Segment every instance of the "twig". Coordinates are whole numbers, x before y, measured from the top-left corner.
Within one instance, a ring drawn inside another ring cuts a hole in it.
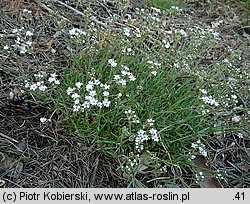
[[[63,6],[64,6],[73,11],[79,15],[84,16],[84,15],[85,14],[80,11],[70,6],[59,0],[51,0],[54,2],[62,5]],[[96,17],[92,16],[89,18],[94,22],[104,27],[106,27],[108,26],[104,23],[96,19]]]
[[[64,20],[70,22],[70,20],[63,16],[57,13],[53,10],[48,7],[39,0],[32,0],[35,2],[44,9],[48,11],[49,13],[53,13],[57,15]]]
[[[12,142],[17,143],[18,143],[18,141],[0,132],[0,137],[7,139]]]

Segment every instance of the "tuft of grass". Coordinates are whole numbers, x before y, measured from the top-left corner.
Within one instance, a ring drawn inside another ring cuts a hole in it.
[[[162,10],[170,9],[172,7],[179,6],[177,7],[185,5],[184,4],[184,2],[180,0],[148,0],[146,1],[149,6],[161,9]]]

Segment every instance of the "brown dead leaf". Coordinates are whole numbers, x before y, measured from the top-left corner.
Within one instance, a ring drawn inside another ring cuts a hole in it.
[[[196,156],[195,161],[196,166],[197,164],[197,171],[202,172],[204,176],[204,178],[203,180],[199,182],[200,187],[203,188],[222,188],[222,187],[218,180],[215,179],[210,177],[209,175],[205,169],[210,170],[206,162],[206,161],[205,157],[201,156]]]

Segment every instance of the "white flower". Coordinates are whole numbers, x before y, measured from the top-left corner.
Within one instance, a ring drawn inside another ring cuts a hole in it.
[[[206,95],[208,93],[205,89],[201,89],[199,90],[202,94]]]
[[[129,71],[129,68],[127,66],[123,65],[121,65],[122,69],[126,71]]]
[[[50,74],[50,78],[49,76],[48,81],[51,83],[57,84],[60,84],[60,81],[57,79],[56,78],[58,75],[55,73],[52,74]]]
[[[54,82],[55,79],[51,77],[49,77],[48,80],[50,83]]]
[[[13,34],[18,33],[18,28],[17,30],[16,28],[12,30],[12,32]]]
[[[41,119],[40,117],[40,122],[43,123],[44,123],[48,120],[46,118],[42,117]]]
[[[245,138],[242,136],[245,136],[241,133],[239,133],[236,135],[240,138]]]
[[[75,35],[76,33],[76,29],[75,28],[71,28],[73,29],[69,30],[69,34],[71,35]]]
[[[106,97],[102,102],[103,106],[108,107],[110,106],[111,101],[109,101]]]
[[[158,142],[159,140],[158,133],[156,129],[152,128],[148,131],[151,133],[152,140]]]
[[[136,77],[132,74],[131,73],[128,77],[130,81],[135,81],[136,79]]]
[[[117,64],[114,59],[109,59],[108,62],[111,66],[112,67],[116,67],[117,65]]]
[[[79,98],[76,98],[74,102],[75,106],[76,105],[80,104],[80,102]]]
[[[55,73],[53,73],[49,75],[53,78],[56,78],[58,75]]]
[[[23,45],[19,47],[20,51],[20,54],[25,54],[27,51],[26,46]]]
[[[136,115],[135,115],[132,120],[131,122],[137,124],[141,123],[140,122],[140,121],[137,117]]]
[[[124,77],[125,76],[130,72],[125,71],[127,70],[122,70],[121,73]]]
[[[187,35],[187,33],[182,29],[178,30],[178,31],[182,36],[186,37]]]
[[[103,106],[102,102],[98,102],[97,105],[99,108],[102,108]]]
[[[26,36],[33,36],[33,33],[31,31],[27,31],[26,34]]]
[[[27,9],[23,9],[23,13],[27,13],[31,14],[32,12],[32,11]]]
[[[125,36],[129,37],[130,35],[130,30],[131,32],[130,28],[126,28],[128,27],[124,28],[124,32]]]
[[[93,82],[89,81],[87,85],[86,86],[86,90],[89,91],[93,90],[94,85]]]
[[[108,91],[104,91],[103,94],[103,96],[108,97],[109,96],[109,92]]]
[[[136,34],[135,34],[137,38],[141,38],[141,34],[139,29],[137,27],[136,29]]]
[[[37,88],[37,84],[32,84],[31,86],[30,84],[30,89],[31,91],[35,91],[38,87]]]
[[[94,90],[93,90],[89,92],[89,96],[93,97],[97,95],[96,91]]]
[[[164,44],[165,48],[168,49],[170,48],[170,44],[171,43],[167,42],[165,43]]]
[[[137,132],[137,140],[141,142],[141,143],[149,139],[147,134],[145,133],[147,132],[141,129]]]
[[[38,72],[38,73],[33,75],[37,78],[43,78],[45,76],[42,74],[46,74],[47,73]]]
[[[202,99],[204,103],[216,106],[219,106],[219,103],[215,101],[216,100],[211,97],[213,96],[204,96],[200,98]]]
[[[55,81],[54,79],[54,83],[58,85],[60,84],[60,81],[56,79]]]
[[[4,50],[8,50],[9,48],[8,44],[7,46],[6,44],[3,48]]]
[[[192,143],[191,146],[191,147],[195,149],[199,146],[195,143]]]
[[[151,118],[146,120],[148,121],[146,122],[148,122],[150,126],[153,126],[155,122],[155,120]]]
[[[26,85],[25,83],[25,88],[29,88],[30,86],[29,82],[27,81],[25,81]]]
[[[234,99],[237,99],[237,96],[235,95],[230,96]]]
[[[78,82],[74,84],[76,85],[75,86],[79,89],[80,89],[83,84],[84,83]]]
[[[84,109],[85,109],[90,107],[90,105],[89,101],[85,101],[82,105]]]
[[[76,99],[80,97],[78,93],[75,93],[70,96],[74,99]]]
[[[95,105],[97,105],[99,101],[95,98],[93,97],[91,97],[89,101],[90,104],[94,106]]]
[[[27,40],[26,45],[31,46],[32,45],[32,41],[28,41]]]
[[[118,81],[122,86],[126,86],[127,83],[125,79],[122,79]]]
[[[120,79],[120,75],[114,75],[114,80],[119,80]]]
[[[41,91],[45,91],[47,88],[48,87],[44,85],[40,85],[42,86],[39,86],[39,90]]]
[[[197,157],[195,155],[191,155],[191,160],[193,160]]]
[[[81,107],[80,105],[74,105],[73,108],[73,112],[79,112],[79,111]]]
[[[37,84],[37,86],[41,86],[44,82],[42,81],[38,81]]]
[[[75,88],[68,87],[66,91],[67,92],[67,96],[68,95],[72,94],[75,90]]]
[[[94,82],[95,85],[100,85],[101,84],[100,80],[96,79]]]
[[[86,32],[81,30],[82,29],[75,28],[71,28],[73,29],[69,30],[69,34],[71,35],[71,38],[75,37],[79,37],[81,35],[86,35],[87,33]]]
[[[132,48],[127,48],[127,52],[129,53],[132,52]]]
[[[240,122],[241,118],[241,116],[235,116],[232,118],[232,122],[236,123]]]
[[[157,66],[161,66],[161,63],[155,62],[154,61],[154,65]]]
[[[108,90],[110,87],[110,85],[104,84],[103,87],[104,90]]]
[[[157,75],[157,71],[155,70],[150,72],[152,73],[151,74],[155,76]]]
[[[124,111],[126,115],[128,115],[132,113],[132,110],[130,109],[128,109]]]

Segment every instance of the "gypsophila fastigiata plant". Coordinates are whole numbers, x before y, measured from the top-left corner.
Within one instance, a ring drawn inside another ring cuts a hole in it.
[[[124,24],[119,23],[115,16],[108,18],[107,28],[102,28],[90,20],[90,14],[86,13],[86,23],[84,28],[69,27],[63,30],[71,54],[72,66],[65,68],[62,73],[48,73],[38,72],[33,78],[26,81],[26,88],[54,110],[58,110],[61,115],[60,125],[64,125],[72,133],[82,138],[86,143],[93,144],[103,152],[111,155],[119,160],[120,165],[118,169],[122,170],[130,182],[130,186],[137,186],[140,175],[145,175],[149,181],[154,181],[157,177],[163,178],[169,171],[176,172],[187,167],[194,166],[194,161],[197,155],[209,158],[209,151],[205,141],[210,139],[209,134],[224,134],[228,127],[223,117],[218,117],[218,115],[232,106],[236,106],[240,96],[232,91],[237,88],[237,79],[230,79],[230,84],[236,84],[228,87],[225,83],[218,83],[218,69],[222,72],[228,67],[233,67],[233,62],[225,59],[208,68],[203,62],[209,50],[218,45],[221,40],[216,28],[196,26],[181,29],[173,27],[167,31],[162,24],[163,15],[169,15],[170,19],[173,15],[155,8],[143,9],[136,8],[136,14],[137,22],[131,18]],[[225,117],[232,117],[232,121],[237,124],[245,119],[235,111]],[[195,183],[200,181],[205,177],[201,171],[194,176]],[[174,173],[169,182],[175,182],[180,176]],[[40,123],[50,122],[50,118],[42,117]],[[175,7],[171,10],[181,12],[183,11]],[[157,184],[162,184],[159,179]],[[235,57],[239,56],[235,52]],[[218,173],[218,177],[222,176]]]

